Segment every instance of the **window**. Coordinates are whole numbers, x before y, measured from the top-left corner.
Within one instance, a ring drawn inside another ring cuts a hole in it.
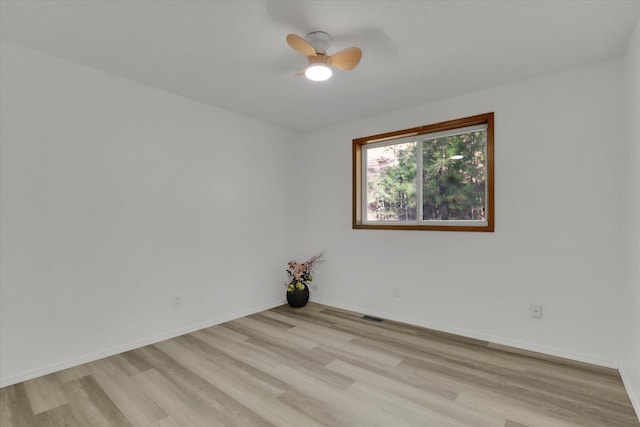
[[[470,231],[492,232],[494,228],[493,112],[481,115],[372,136],[353,139],[353,228]]]

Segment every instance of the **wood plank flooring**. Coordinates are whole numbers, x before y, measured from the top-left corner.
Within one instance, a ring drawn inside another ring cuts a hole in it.
[[[232,427],[236,426],[345,427],[369,426],[500,427],[640,426],[617,371],[559,359],[385,320],[380,324],[361,319],[359,314],[311,303],[301,310],[283,306],[142,348],[0,389],[0,426],[91,426]]]

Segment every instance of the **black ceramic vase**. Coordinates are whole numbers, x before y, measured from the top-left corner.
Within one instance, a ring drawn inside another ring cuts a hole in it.
[[[292,291],[286,291],[287,300],[288,304],[292,307],[297,308],[306,306],[308,302],[310,293],[308,288],[305,284],[302,290],[296,288]]]

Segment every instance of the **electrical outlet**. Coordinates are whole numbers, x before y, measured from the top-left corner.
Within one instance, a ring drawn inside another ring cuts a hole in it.
[[[182,299],[180,295],[176,295],[172,296],[172,305],[173,309],[178,309],[182,308]]]
[[[534,318],[542,318],[542,305],[540,304],[532,304],[530,308],[530,316]]]
[[[401,296],[400,287],[393,287],[393,296],[395,297],[399,297]]]

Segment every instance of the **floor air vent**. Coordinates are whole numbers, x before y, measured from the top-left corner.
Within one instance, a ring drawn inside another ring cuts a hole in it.
[[[371,316],[365,315],[361,317],[361,319],[377,323],[381,323],[385,320],[383,319]]]

